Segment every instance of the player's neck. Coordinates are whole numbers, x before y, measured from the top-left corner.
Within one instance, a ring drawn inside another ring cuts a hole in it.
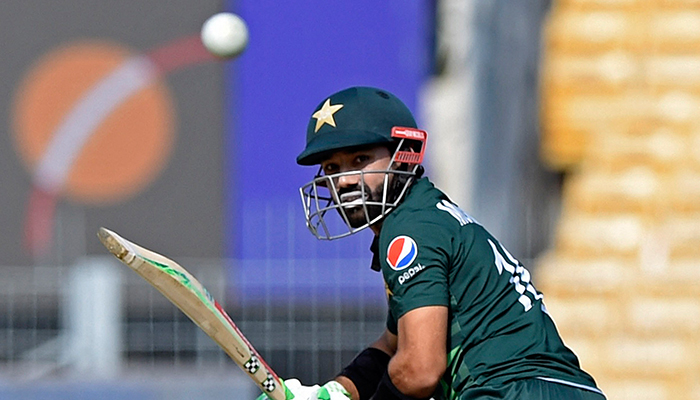
[[[375,236],[379,236],[383,223],[383,219],[379,221],[369,226],[371,227],[368,227],[372,230],[375,235]]]

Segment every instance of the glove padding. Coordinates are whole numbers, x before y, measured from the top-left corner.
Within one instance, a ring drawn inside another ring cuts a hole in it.
[[[332,380],[321,386],[317,393],[315,398],[310,398],[307,400],[351,400],[350,394],[339,382]]]
[[[283,383],[286,388],[287,400],[297,400],[316,399],[315,395],[319,391],[320,387],[319,385],[307,386],[302,385],[298,379],[290,379],[286,380],[283,380]],[[264,393],[256,398],[256,400],[270,400],[270,398]]]
[[[287,390],[288,397],[290,393],[293,396],[286,399],[289,400],[350,400],[350,394],[341,384],[336,381],[330,381],[322,386],[317,385],[309,386],[303,386],[298,379],[290,379],[283,382]],[[269,400],[268,396],[263,393],[255,400]]]

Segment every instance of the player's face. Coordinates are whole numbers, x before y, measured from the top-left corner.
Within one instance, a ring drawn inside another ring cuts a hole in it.
[[[371,202],[382,202],[384,193],[385,179],[392,179],[385,172],[389,167],[392,156],[388,148],[381,146],[374,146],[355,151],[348,151],[336,152],[321,164],[323,174],[327,176],[338,174],[333,180],[337,191],[337,197],[334,195],[334,201],[338,204],[342,204],[351,226],[358,227],[363,225],[375,217],[381,213],[381,206],[367,206],[365,211],[364,203]]]

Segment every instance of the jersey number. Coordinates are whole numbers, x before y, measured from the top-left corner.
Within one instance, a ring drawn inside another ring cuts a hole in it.
[[[500,276],[505,269],[511,276],[509,282],[514,285],[514,290],[520,295],[518,299],[527,313],[532,307],[533,300],[539,300],[543,298],[543,294],[537,292],[531,282],[531,276],[528,270],[511,255],[503,246],[495,244],[492,240],[487,239],[493,251],[495,259],[495,265]],[[499,246],[508,259],[504,258],[500,251],[497,250]]]

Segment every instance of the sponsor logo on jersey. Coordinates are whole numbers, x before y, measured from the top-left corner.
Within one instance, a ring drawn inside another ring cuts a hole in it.
[[[394,238],[390,243],[388,247],[386,260],[391,268],[395,270],[401,270],[410,266],[416,258],[417,254],[417,246],[414,240],[408,236],[402,235]]]
[[[401,274],[398,278],[398,282],[401,286],[402,285],[427,267],[419,263],[417,265],[410,268]]]

